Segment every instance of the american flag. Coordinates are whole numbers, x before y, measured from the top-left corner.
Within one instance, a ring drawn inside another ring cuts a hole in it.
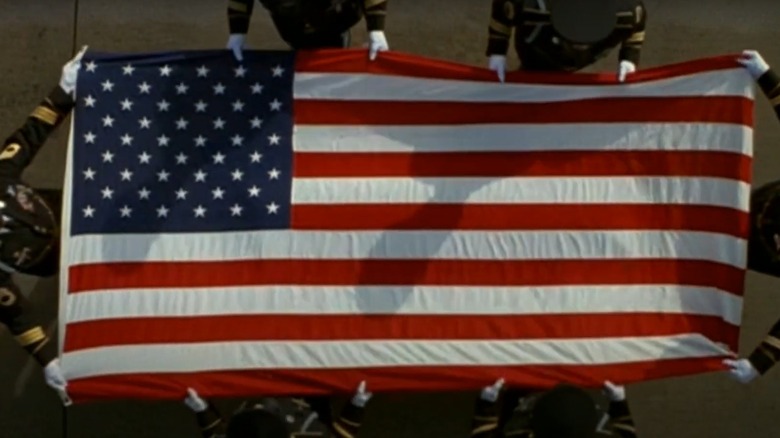
[[[399,53],[386,53],[371,63],[362,49],[313,52],[247,52],[239,65],[226,50],[126,55],[87,53],[79,78],[67,164],[61,308],[62,361],[74,399],[182,398],[190,385],[204,396],[297,395],[352,391],[364,378],[372,391],[473,390],[502,377],[512,386],[548,387],[562,381],[591,386],[606,380],[625,383],[718,370],[723,357],[737,351],[749,225],[754,91],[751,78],[727,56],[643,70],[621,85],[612,75],[512,73],[503,85],[487,70]]]

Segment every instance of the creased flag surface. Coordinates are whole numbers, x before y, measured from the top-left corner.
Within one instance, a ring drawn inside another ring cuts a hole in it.
[[[63,364],[74,400],[129,398],[181,399],[190,385],[206,397],[322,393],[353,390],[364,378],[372,391],[477,389],[503,376],[511,386],[549,387],[560,381],[599,386],[604,379],[625,383],[718,370],[723,357],[737,350],[745,272],[751,179],[754,93],[752,79],[729,57],[717,57],[639,71],[625,84],[617,84],[613,75],[511,74],[503,85],[487,70],[399,53],[384,53],[372,64],[362,49],[313,52],[247,52],[239,65],[226,50],[123,55],[87,53],[79,78],[66,175],[60,329]]]

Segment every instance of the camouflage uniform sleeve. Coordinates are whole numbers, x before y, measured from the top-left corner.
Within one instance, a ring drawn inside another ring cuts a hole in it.
[[[611,402],[609,406],[609,420],[606,428],[609,432],[608,436],[624,438],[637,438],[636,428],[629,407],[628,402],[624,400],[625,401]]]
[[[364,417],[365,409],[349,402],[344,405],[338,418],[332,422],[331,427],[335,437],[342,438],[353,438],[357,437]]]
[[[510,0],[493,0],[491,10],[490,22],[488,30],[488,43],[486,51],[486,56],[497,55],[506,55],[509,49],[510,40],[512,36],[513,20],[515,14],[514,7],[514,2]]]
[[[385,31],[385,22],[388,4],[388,0],[363,0],[363,5],[368,31]]]
[[[57,352],[54,342],[46,334],[41,325],[34,320],[31,304],[21,292],[17,285],[12,282],[8,274],[2,274],[6,276],[6,280],[0,289],[0,320],[8,329],[17,342],[43,367],[56,358]]]
[[[224,437],[226,433],[226,425],[220,413],[210,402],[208,408],[204,411],[196,413],[197,422],[203,438],[217,438]]]
[[[770,69],[756,81],[770,102],[779,120],[780,120],[780,76],[774,70]]]
[[[647,18],[647,10],[641,0],[636,7],[636,11],[631,14],[632,23],[626,24],[631,26],[633,30],[631,34],[622,44],[619,53],[619,61],[627,60],[631,62],[638,67],[640,63],[641,51],[644,43]],[[619,23],[624,20],[619,16]]]
[[[751,354],[748,359],[751,363],[761,375],[765,374],[770,369],[771,369],[780,358],[780,321],[777,321],[767,335]]]
[[[229,29],[230,34],[247,34],[253,10],[255,0],[229,0],[227,8]]]
[[[499,403],[495,402],[490,402],[478,397],[475,405],[471,428],[471,437],[478,438],[491,438],[497,436],[497,432],[499,421]]]
[[[16,179],[20,177],[23,171],[32,161],[52,133],[67,117],[74,106],[74,99],[57,85],[49,94],[29,115],[24,124],[10,135],[4,142],[4,148],[0,155],[0,179]]]

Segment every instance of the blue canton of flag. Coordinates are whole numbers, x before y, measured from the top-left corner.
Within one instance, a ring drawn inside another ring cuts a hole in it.
[[[253,230],[288,228],[290,221],[290,198],[292,182],[292,158],[294,54],[290,52],[246,52],[243,63],[237,63],[227,51],[109,57],[89,54],[83,59],[77,86],[77,104],[74,114],[71,187],[71,234],[194,232]]]

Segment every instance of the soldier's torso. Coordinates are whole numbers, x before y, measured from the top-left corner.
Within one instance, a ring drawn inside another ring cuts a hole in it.
[[[750,203],[750,234],[748,246],[748,269],[780,278],[780,260],[774,247],[772,230],[780,228],[780,218],[768,213],[770,202],[776,203],[780,202],[780,179],[763,185],[753,190]]]
[[[293,38],[293,32],[299,32],[304,34],[319,33],[341,33],[348,30],[362,19],[363,12],[361,2],[354,0],[260,0],[261,4],[270,12],[277,26],[282,28]]]
[[[508,13],[511,8],[511,14],[515,27],[515,47],[523,70],[552,71],[578,71],[609,55],[609,53],[629,37],[634,31],[634,27],[619,26],[605,39],[589,46],[583,50],[574,50],[560,43],[549,23],[549,16],[538,12],[543,10],[539,0],[509,0],[504,4]],[[624,13],[633,15],[620,18],[620,23],[639,23],[641,16],[644,12],[638,0],[622,0]]]
[[[266,398],[248,402],[244,406],[245,409],[264,409],[273,412],[285,420],[291,432],[291,438],[328,438],[332,436],[323,419],[307,402],[300,398]]]
[[[531,413],[536,402],[542,394],[541,392],[526,395],[516,400],[507,400],[505,401],[513,404],[514,408],[502,428],[503,437],[532,438],[531,429]],[[599,406],[599,413],[602,417],[599,429],[595,437],[613,436],[607,429],[609,417],[605,409]]]
[[[40,261],[47,257],[52,251],[56,251],[58,237],[57,220],[50,208],[43,199],[25,185],[8,183],[3,185],[3,193],[0,193],[0,271],[8,272],[15,271],[37,275],[36,268]]]

